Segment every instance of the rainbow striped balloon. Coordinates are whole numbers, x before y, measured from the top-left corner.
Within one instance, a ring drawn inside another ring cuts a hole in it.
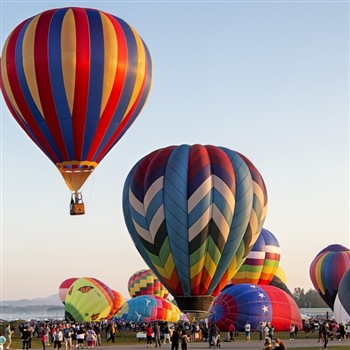
[[[144,269],[136,272],[131,276],[128,282],[128,289],[129,293],[132,298],[143,295],[154,295],[163,298],[167,298],[169,294],[168,290],[165,288],[158,278],[153,272],[152,270],[148,269]]]
[[[334,302],[338,292],[339,285],[343,276],[350,268],[350,250],[342,245],[336,244],[328,246],[319,252],[311,263],[309,270],[311,281],[321,297],[333,311]]]
[[[2,51],[0,85],[7,105],[14,118],[32,140],[56,166],[64,178],[70,190],[78,191],[91,173],[136,119],[145,103],[150,90],[152,77],[152,63],[148,49],[136,31],[122,19],[98,10],[72,7],[45,11],[24,21],[15,28],[7,39]]]
[[[241,154],[223,147],[195,145],[179,145],[156,150],[139,161],[130,172],[125,182],[123,196],[123,208],[126,225],[134,243],[144,260],[174,297],[182,311],[207,311],[213,298],[212,295],[219,292],[236,273],[258,238],[266,215],[267,205],[267,193],[262,177],[250,161]]]
[[[233,285],[245,283],[254,284],[261,284],[266,285],[270,283],[274,276],[279,265],[280,257],[280,248],[278,240],[271,232],[264,228],[263,228],[259,237],[243,264],[238,271],[233,277],[231,281]]]
[[[178,307],[166,299],[155,296],[149,295],[142,295],[129,300],[119,309],[115,315],[115,318],[124,320],[128,322],[146,322],[157,321],[178,322],[181,317],[181,313]]]

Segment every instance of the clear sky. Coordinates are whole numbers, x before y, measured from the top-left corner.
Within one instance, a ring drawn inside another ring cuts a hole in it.
[[[69,216],[70,193],[56,168],[18,126],[1,97],[1,281],[0,300],[43,297],[57,293],[59,284],[68,277],[96,277],[128,298],[127,283],[130,276],[138,270],[147,267],[134,246],[125,226],[122,210],[122,189],[129,170],[143,156],[156,149],[170,145],[201,143],[227,147],[245,154],[260,171],[266,183],[269,199],[269,207],[264,227],[271,231],[279,241],[282,253],[280,265],[286,271],[288,288],[292,290],[296,287],[312,288],[308,266],[319,251],[331,243],[350,247],[349,228],[349,3],[345,1],[217,1],[196,2],[176,1],[7,1],[1,0],[1,47],[12,29],[25,19],[50,8],[73,6],[97,8],[123,18],[136,29],[150,50],[154,65],[153,86],[148,100],[138,119],[114,148],[104,159],[82,189],[86,205],[86,216]]]

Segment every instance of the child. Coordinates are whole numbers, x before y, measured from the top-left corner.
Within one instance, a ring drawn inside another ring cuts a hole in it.
[[[3,350],[3,346],[5,342],[6,344],[6,340],[5,336],[2,335],[2,333],[0,333],[0,350]]]

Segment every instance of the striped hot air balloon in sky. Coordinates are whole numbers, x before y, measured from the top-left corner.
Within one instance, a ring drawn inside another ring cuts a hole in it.
[[[280,257],[280,248],[278,240],[271,232],[264,228],[263,228],[258,239],[241,267],[231,280],[231,284],[239,284],[243,283],[258,284],[269,284],[273,278],[279,265]]]
[[[145,44],[135,30],[123,20],[115,16],[98,10],[73,7],[46,10],[24,21],[13,30],[4,44],[1,60],[1,89],[8,108],[17,122],[34,142],[57,167],[71,191],[78,191],[91,173],[136,119],[144,105],[150,91],[152,76],[152,64],[150,54]]]
[[[167,298],[169,294],[168,290],[165,288],[158,278],[153,272],[152,270],[148,269],[144,269],[136,272],[129,278],[128,285],[128,289],[129,293],[132,298],[142,295],[153,295],[158,296],[162,298]]]
[[[125,182],[123,196],[123,208],[126,225],[134,243],[144,260],[174,297],[182,311],[207,311],[213,298],[227,283],[237,271],[249,253],[260,233],[266,215],[267,205],[267,194],[263,179],[252,163],[241,154],[223,147],[196,145],[181,145],[159,149],[144,157],[132,168]]]

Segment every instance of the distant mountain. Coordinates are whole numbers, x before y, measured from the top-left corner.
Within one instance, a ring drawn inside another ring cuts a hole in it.
[[[44,306],[42,305],[49,306],[63,306],[58,294],[54,294],[45,298],[38,298],[29,300],[29,299],[14,300],[10,300],[2,301],[0,302],[2,306],[22,307],[29,306]]]

